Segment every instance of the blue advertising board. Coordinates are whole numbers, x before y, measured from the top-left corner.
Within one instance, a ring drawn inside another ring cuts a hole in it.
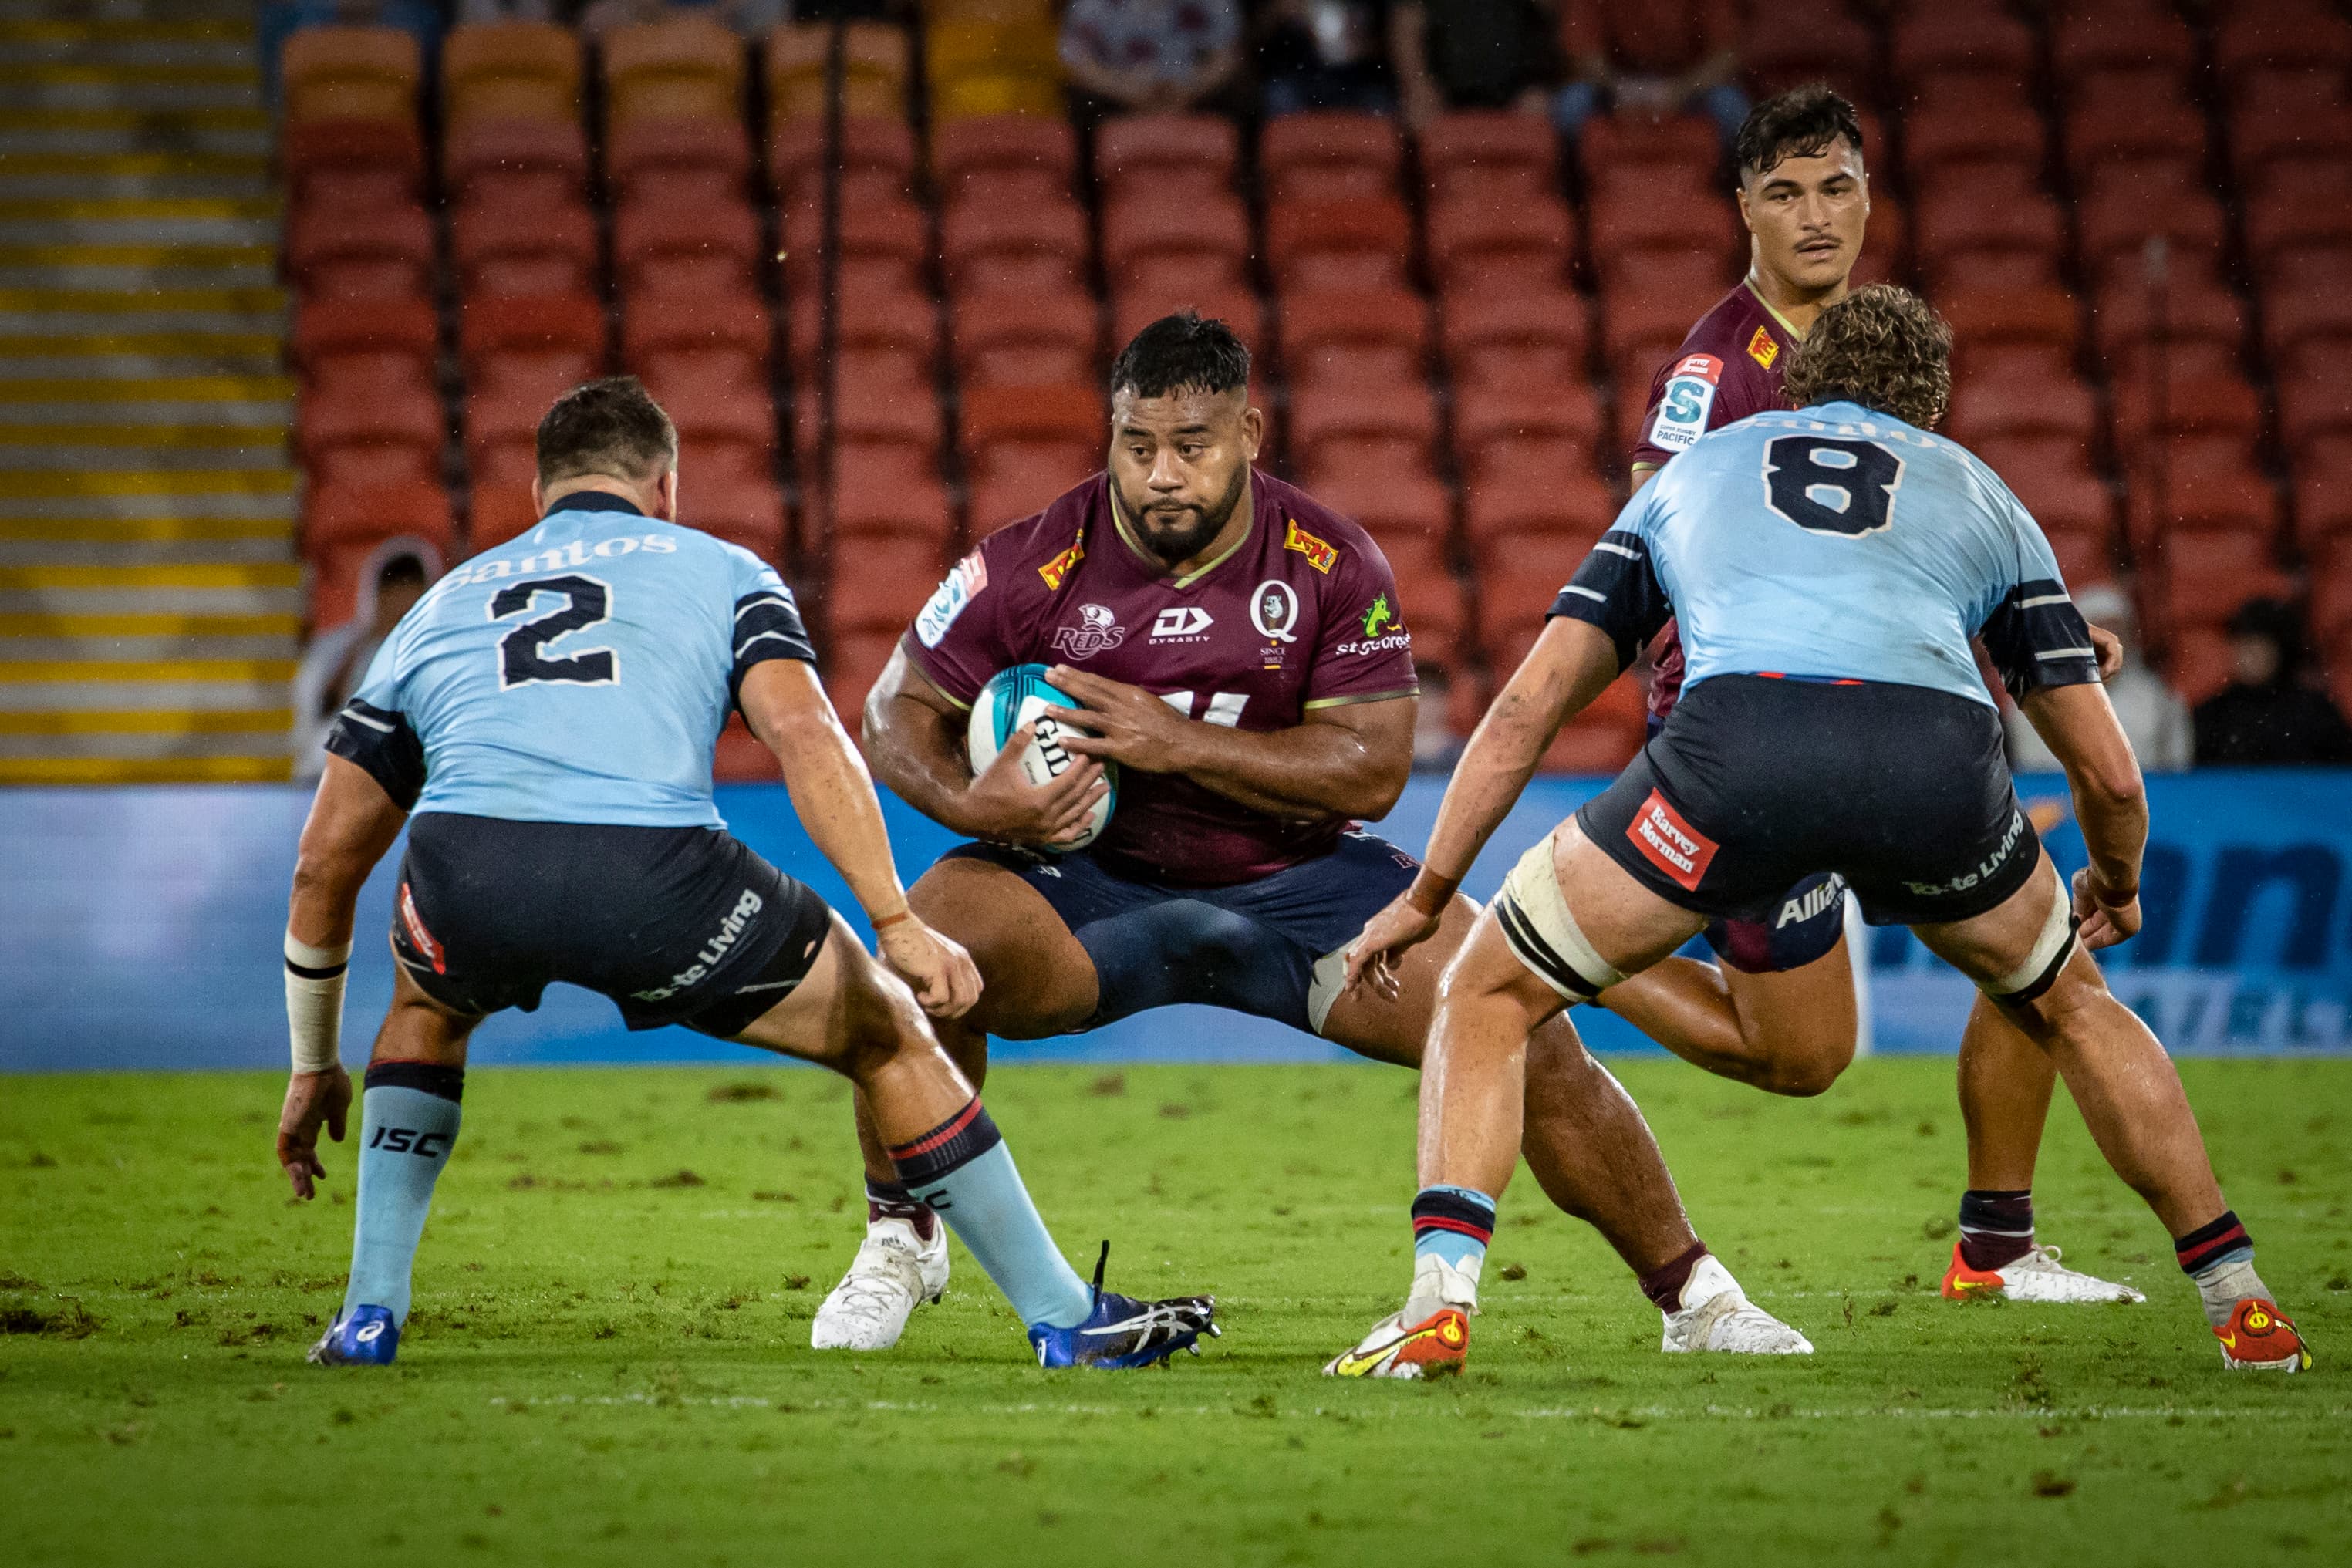
[[[284,787],[16,789],[0,796],[0,1071],[278,1066],[286,1062],[280,957],[286,893],[308,794]],[[2352,771],[2218,771],[2149,779],[2154,827],[2145,881],[2146,930],[2105,958],[2112,985],[2178,1053],[2301,1054],[2352,1051]],[[1082,1038],[1004,1045],[1000,1059],[1105,1061],[1326,1060],[1346,1053],[1276,1023],[1186,1007],[1146,1014]],[[477,1062],[625,1061],[742,1059],[736,1049],[675,1028],[631,1035],[604,998],[556,986],[537,1012],[496,1017],[475,1037]],[[1875,1049],[1926,1053],[1955,1051],[1972,992],[1900,927],[1872,932],[1869,951]],[[719,790],[720,809],[747,842],[847,909],[845,889],[797,826],[782,786],[733,786]],[[395,859],[386,860],[363,897],[346,1023],[346,1058],[361,1061],[392,990],[387,931]],[[1538,779],[1466,884],[1475,897],[1489,894],[1521,848],[1590,795],[1600,780]],[[2084,852],[2058,778],[2027,778],[2020,783],[2063,870],[2081,865]],[[939,827],[885,800],[902,872],[910,879],[952,840]],[[1443,781],[1421,777],[1381,829],[1410,850],[1424,843]],[[1607,1013],[1585,1008],[1576,1020],[1598,1050],[1656,1049]]]

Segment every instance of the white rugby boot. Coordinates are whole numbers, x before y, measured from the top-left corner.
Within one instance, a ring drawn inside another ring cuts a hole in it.
[[[1956,1242],[1950,1266],[1942,1283],[1942,1293],[1952,1301],[1996,1293],[2014,1301],[2066,1304],[2145,1301],[2145,1294],[2128,1285],[2105,1281],[2062,1265],[2059,1248],[2038,1245],[2019,1258],[1994,1270],[1978,1270],[1967,1265]]]
[[[895,1345],[916,1306],[939,1300],[948,1284],[950,1263],[945,1224],[934,1218],[930,1240],[923,1241],[911,1219],[887,1217],[873,1221],[847,1272],[821,1304],[811,1327],[812,1348],[884,1351]]]
[[[1680,1294],[1680,1310],[1663,1313],[1663,1353],[1710,1352],[1743,1354],[1811,1354],[1814,1348],[1801,1333],[1749,1301],[1731,1273],[1710,1253],[1695,1266]]]

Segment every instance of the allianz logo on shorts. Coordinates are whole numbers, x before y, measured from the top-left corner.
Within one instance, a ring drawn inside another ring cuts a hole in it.
[[[1906,881],[1906,890],[1916,895],[1933,896],[1955,894],[1971,889],[1999,871],[2020,843],[2026,821],[2021,811],[2013,809],[2011,820],[1998,847],[1973,871],[1956,877],[1946,883],[1935,883]]]
[[[1786,900],[1773,923],[1776,930],[1809,921],[1824,913],[1845,894],[1847,885],[1843,877],[1833,873],[1827,880],[1800,898]]]
[[[763,901],[755,891],[746,889],[713,936],[706,942],[690,967],[673,977],[668,985],[634,993],[635,1000],[662,1001],[701,981],[735,946],[755,915],[763,907]]]

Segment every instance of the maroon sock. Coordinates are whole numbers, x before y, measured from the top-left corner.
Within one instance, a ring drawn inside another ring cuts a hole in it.
[[[904,1185],[897,1182],[877,1182],[868,1177],[866,1188],[869,1226],[884,1218],[899,1218],[910,1222],[920,1240],[928,1245],[935,1234],[939,1218],[929,1206],[915,1198]]]
[[[1689,1248],[1658,1269],[1639,1277],[1640,1287],[1647,1298],[1663,1312],[1671,1312],[1680,1310],[1682,1291],[1696,1264],[1709,1253],[1704,1241],[1695,1239]]]
[[[2033,1214],[2030,1190],[1970,1190],[1964,1193],[1959,1210],[1959,1248],[1962,1261],[1970,1269],[1990,1271],[2004,1266],[2029,1253],[2035,1245]]]

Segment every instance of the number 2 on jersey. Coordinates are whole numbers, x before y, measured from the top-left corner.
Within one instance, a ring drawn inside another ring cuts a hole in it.
[[[555,682],[587,685],[617,683],[617,654],[610,648],[585,649],[565,657],[548,657],[548,645],[569,634],[608,620],[612,609],[610,585],[581,574],[521,581],[500,590],[489,601],[488,615],[494,622],[528,610],[540,593],[559,596],[563,606],[520,624],[499,641],[501,690],[535,683]]]
[[[1887,528],[1904,467],[1903,460],[1877,442],[1791,434],[1771,440],[1765,447],[1764,476],[1769,507],[1787,520],[1808,531],[1855,538]]]

